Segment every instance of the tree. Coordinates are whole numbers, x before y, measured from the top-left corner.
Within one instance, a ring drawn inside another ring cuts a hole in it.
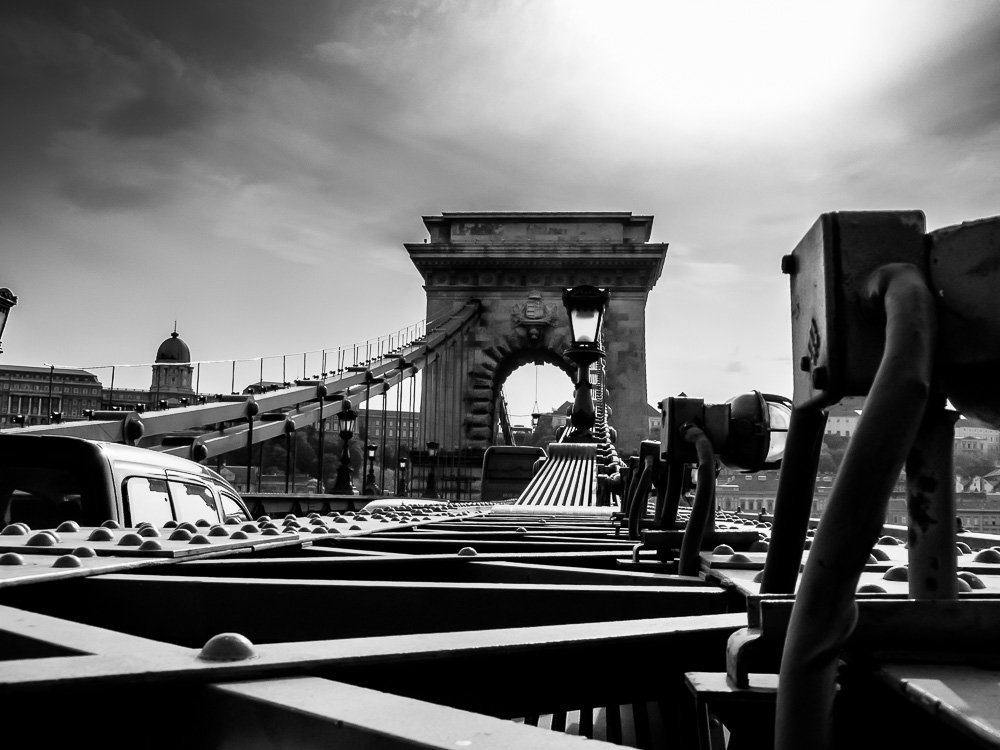
[[[955,474],[963,477],[982,476],[991,472],[997,468],[997,461],[995,451],[981,453],[975,452],[956,452],[954,459]]]

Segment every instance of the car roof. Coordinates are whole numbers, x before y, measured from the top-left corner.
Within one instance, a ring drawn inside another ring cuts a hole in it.
[[[196,476],[231,489],[238,494],[228,481],[212,469],[191,460],[146,448],[69,436],[49,435],[20,435],[0,435],[0,446],[8,446],[17,445],[19,453],[40,451],[52,457],[61,453],[78,455],[89,450],[97,450],[106,456],[112,464],[137,470],[146,469],[164,470]]]

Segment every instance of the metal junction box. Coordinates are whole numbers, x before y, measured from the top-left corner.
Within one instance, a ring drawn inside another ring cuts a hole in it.
[[[912,263],[927,275],[925,221],[923,212],[916,210],[901,211],[866,211],[832,212],[821,215],[790,255],[783,257],[782,270],[790,275],[793,365],[794,371],[794,403],[796,407],[821,407],[833,404],[845,397],[867,395],[879,365],[885,344],[884,317],[862,301],[867,282],[873,270],[890,263]]]

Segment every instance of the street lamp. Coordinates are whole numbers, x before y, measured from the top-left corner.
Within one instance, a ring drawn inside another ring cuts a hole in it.
[[[11,308],[17,304],[17,298],[7,287],[0,287],[0,340],[2,340],[3,333]],[[2,344],[0,344],[0,354],[2,354]]]
[[[663,505],[658,504],[658,525],[673,525],[682,489],[681,477],[688,472],[690,464],[697,464],[696,492],[678,558],[678,574],[696,576],[701,564],[699,554],[706,531],[714,525],[714,513],[717,459],[731,468],[747,472],[778,468],[783,457],[793,402],[783,397],[754,391],[737,396],[722,404],[706,404],[704,400],[684,396],[668,398],[661,403],[663,418],[659,450],[667,465],[666,489]],[[630,536],[638,537],[643,506],[635,506],[630,512]]]
[[[399,474],[397,482],[397,496],[402,497],[407,497],[407,485],[406,478],[408,466],[408,459],[405,457],[400,457],[398,471],[399,469]]]
[[[354,495],[356,491],[351,481],[351,462],[349,450],[349,442],[353,435],[357,414],[348,403],[347,408],[338,413],[339,426],[343,447],[340,464],[337,473],[336,481],[333,490],[334,494],[343,494]]]
[[[589,375],[590,365],[604,357],[605,353],[598,344],[600,337],[604,313],[609,297],[608,290],[586,285],[564,290],[563,302],[569,316],[571,332],[571,347],[563,353],[578,367],[574,404],[571,414],[571,424],[575,430],[565,439],[569,442],[596,442],[591,429],[597,420],[592,396]]]
[[[368,444],[366,447],[366,453],[368,460],[368,473],[366,477],[363,492],[366,495],[375,495],[379,493],[379,488],[376,482],[374,467],[374,460],[378,447],[374,444]]]
[[[427,451],[430,462],[430,466],[425,489],[424,497],[428,498],[437,499],[438,495],[436,489],[436,480],[435,471],[437,459],[437,455],[439,444],[434,441],[427,442]]]
[[[685,397],[672,397],[662,401],[661,408],[664,414],[660,443],[664,459],[697,464],[698,458],[693,444],[682,437],[688,425],[698,427],[709,440],[713,453],[728,467],[746,472],[752,472],[779,468],[784,451],[791,412],[791,402],[782,396],[752,391],[732,398],[722,404],[707,404],[701,399]]]

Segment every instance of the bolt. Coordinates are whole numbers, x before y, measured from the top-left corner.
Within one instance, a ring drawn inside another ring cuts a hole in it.
[[[827,368],[824,366],[817,366],[811,373],[811,382],[813,387],[817,390],[827,390],[829,378]]]
[[[797,258],[791,254],[787,254],[782,257],[781,262],[781,272],[787,275],[792,275],[798,272],[798,265]]]
[[[807,355],[800,357],[799,367],[801,371],[809,372],[811,368],[811,358]]]

